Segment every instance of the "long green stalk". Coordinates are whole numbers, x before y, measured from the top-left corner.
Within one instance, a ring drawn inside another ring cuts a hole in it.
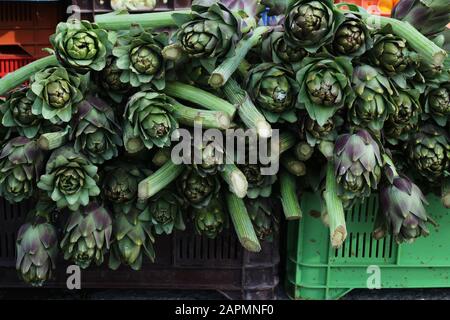
[[[248,187],[248,183],[246,178],[242,171],[234,164],[225,164],[224,169],[221,173],[222,177],[229,186],[231,192],[233,192],[236,196],[240,198],[244,198],[247,194]]]
[[[260,137],[265,138],[271,137],[272,133],[272,129],[270,125],[266,120],[264,116],[256,107],[248,95],[239,85],[234,79],[229,79],[223,89],[225,95],[230,102],[237,106],[240,118],[246,126],[250,129],[254,129]]]
[[[171,99],[171,107],[168,107],[169,110],[173,115],[179,123],[189,126],[193,127],[195,123],[199,124],[201,123],[204,128],[209,128],[228,129],[231,124],[231,120],[228,114],[224,112],[220,111],[215,111],[196,109],[186,106],[180,103],[174,99]]]
[[[347,236],[347,232],[344,211],[342,202],[337,193],[337,184],[335,175],[334,170],[334,165],[332,161],[329,161],[327,165],[326,184],[326,188],[324,192],[324,198],[326,206],[327,212],[327,218],[330,230],[330,236],[331,244],[333,248],[337,248],[341,247]]]
[[[176,24],[173,19],[172,16],[173,13],[189,13],[191,10],[179,10],[181,11],[158,12],[146,13],[134,14],[110,13],[98,15],[95,16],[95,21],[99,27],[104,29],[116,31],[119,30],[129,30],[132,25],[138,24],[145,28],[162,28],[176,26]]]
[[[302,161],[306,161],[310,159],[312,156],[314,152],[314,148],[309,145],[308,143],[304,142],[299,142],[294,148],[294,153],[298,160]]]
[[[176,165],[171,161],[167,161],[164,165],[151,175],[145,179],[140,182],[138,186],[138,199],[143,200],[148,199],[163,189],[167,186],[179,176],[183,171],[185,169],[183,165]]]
[[[284,213],[287,220],[294,220],[302,218],[302,212],[301,210],[297,193],[296,178],[287,172],[283,170],[280,174],[280,188],[281,200]]]
[[[55,55],[51,55],[46,57],[42,58],[22,67],[14,72],[8,74],[0,79],[0,96],[5,94],[12,89],[20,85],[26,81],[29,80],[32,75],[41,70],[47,67],[52,66],[57,66],[58,62]]]
[[[257,237],[252,223],[243,200],[232,193],[227,192],[226,198],[228,209],[230,215],[237,235],[239,240],[243,247],[249,251],[253,252],[257,252],[261,251],[261,246]]]
[[[53,150],[65,144],[68,140],[68,126],[67,129],[63,131],[51,132],[42,134],[37,141],[40,148],[44,150]]]
[[[166,84],[164,91],[167,95],[187,101],[188,101],[212,111],[221,111],[227,113],[233,120],[237,108],[226,100],[220,98],[213,94],[206,91],[187,84],[182,83],[178,82],[170,82]]]
[[[233,74],[238,68],[240,64],[247,55],[251,48],[257,45],[264,34],[271,30],[269,27],[257,27],[251,34],[244,38],[238,43],[233,56],[226,59],[215,69],[211,75],[209,80],[209,84],[214,88],[218,88],[223,86],[230,78]]]
[[[363,14],[362,16],[367,25],[375,27],[379,29],[387,25],[391,25],[393,33],[407,41],[409,46],[419,54],[424,64],[426,64],[437,67],[442,67],[445,59],[448,53],[423,35],[410,24],[396,19],[380,16]]]
[[[279,153],[281,154],[295,146],[296,140],[297,140],[295,136],[291,132],[285,131],[284,131],[280,133],[279,138]]]

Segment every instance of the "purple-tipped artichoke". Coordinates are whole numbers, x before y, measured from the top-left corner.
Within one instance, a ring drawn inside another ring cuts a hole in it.
[[[64,253],[64,259],[72,261],[84,269],[89,267],[93,261],[98,265],[102,264],[104,259],[104,254],[109,250],[112,230],[112,220],[107,210],[94,201],[76,211],[70,213],[70,217],[64,231],[65,235],[61,243],[61,248]]]
[[[51,224],[45,214],[38,211],[31,212],[32,218],[30,221],[20,227],[16,242],[17,257],[16,262],[16,269],[24,281],[34,286],[42,286],[44,282],[52,276],[52,272],[56,266],[55,264],[58,250],[58,240],[56,228]]]
[[[384,216],[384,230],[382,227],[374,232],[375,236],[383,235],[386,231],[393,235],[395,239],[398,243],[407,242],[412,242],[417,238],[421,236],[427,236],[429,232],[425,225],[428,220],[427,214],[424,205],[428,204],[424,196],[421,191],[410,179],[405,176],[395,176],[390,183],[382,186],[380,190],[380,201],[381,211]]]
[[[44,165],[44,154],[36,142],[24,137],[18,137],[11,140],[4,146],[0,156],[0,195],[10,202],[20,202],[31,197],[35,189],[36,182],[40,175]]]
[[[383,162],[380,147],[378,144],[366,130],[361,130],[354,134],[345,134],[338,137],[335,144],[334,153],[334,159],[335,171],[338,184],[338,193],[346,206],[350,205],[355,198],[369,197],[372,189],[376,189],[381,177]]]

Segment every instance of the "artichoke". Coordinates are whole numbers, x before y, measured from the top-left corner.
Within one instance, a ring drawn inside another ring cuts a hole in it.
[[[409,49],[405,40],[390,33],[386,34],[376,34],[374,37],[374,41],[373,48],[368,53],[368,58],[371,65],[378,67],[399,87],[404,89],[408,87],[407,80],[414,77],[419,63],[419,59],[417,53],[413,52]]]
[[[189,169],[185,171],[177,182],[178,191],[181,196],[186,202],[188,204],[195,208],[202,208],[207,206],[214,197],[216,197],[219,192],[220,188],[220,183],[217,176],[209,176],[203,177],[194,170]]]
[[[381,177],[383,162],[380,147],[367,131],[361,130],[354,134],[344,134],[338,137],[335,144],[334,153],[334,159],[335,173],[338,185],[338,194],[343,201],[345,206],[350,206],[354,199],[368,197],[372,189],[376,189]]]
[[[223,148],[217,143],[212,139],[210,140],[205,140],[200,144],[196,145],[193,140],[192,146],[193,148],[192,154],[193,152],[192,161],[189,163],[192,163],[192,167],[196,170],[198,174],[204,177],[208,175],[214,175],[219,172],[223,171],[225,162],[224,157],[225,157]]]
[[[83,100],[83,93],[87,84],[86,77],[70,73],[65,69],[61,67],[49,67],[33,75],[31,83],[31,91],[37,96],[32,106],[32,113],[52,122],[53,124],[57,124],[61,122],[68,122],[72,119],[72,114],[76,112],[76,105]]]
[[[413,90],[409,91],[400,91],[398,94],[394,95],[392,100],[395,108],[394,112],[390,114],[384,126],[383,131],[388,142],[394,145],[398,144],[398,141],[408,141],[411,132],[416,129],[421,111],[421,107],[418,99],[419,93],[416,91]]]
[[[176,20],[179,27],[176,36],[182,49],[189,57],[201,59],[210,59],[214,62],[220,57],[234,54],[235,45],[241,39],[241,25],[242,19],[238,14],[231,11],[217,0],[194,0],[192,3],[192,12],[183,16],[184,17]],[[182,15],[178,14],[177,17]]]
[[[110,97],[116,102],[120,103],[123,99],[124,95],[130,92],[131,88],[131,84],[122,82],[120,79],[122,72],[117,66],[117,57],[109,57],[106,64],[105,68],[100,72],[95,74],[95,79],[102,89],[100,93],[106,94]]]
[[[426,124],[420,128],[419,132],[414,135],[409,142],[409,158],[411,166],[424,178],[433,184],[439,183],[442,178],[447,175],[450,168],[450,140],[447,132],[441,128],[428,124]]]
[[[255,232],[259,240],[266,241],[273,241],[274,235],[278,232],[279,228],[279,221],[277,217],[272,204],[269,198],[260,198],[248,201],[247,205],[247,209],[255,230]]]
[[[260,164],[237,164],[238,168],[242,171],[248,182],[247,198],[254,199],[258,197],[267,197],[271,196],[272,192],[272,186],[277,179],[276,175],[263,175],[261,171],[262,168]]]
[[[365,52],[373,47],[373,41],[369,29],[362,19],[351,13],[345,13],[345,21],[337,29],[333,41],[331,45],[332,51],[338,55],[341,55],[353,57],[358,57],[365,53]]]
[[[435,0],[431,1],[415,0],[402,0],[397,2],[391,13],[391,16],[396,19],[408,22],[423,34],[429,37],[446,29],[446,27],[450,20],[450,2],[447,0]]]
[[[298,87],[291,72],[282,66],[274,63],[262,63],[251,69],[246,78],[244,86],[252,99],[261,109],[268,121],[275,122],[285,120],[289,122],[296,122],[296,118],[294,109],[297,98]]]
[[[180,59],[175,65],[173,72],[168,73],[166,79],[169,80],[178,80],[182,82],[208,90],[211,88],[209,84],[210,73],[202,64],[200,60],[194,58],[188,60]],[[172,79],[168,78],[172,76]]]
[[[154,238],[151,231],[152,226],[150,212],[145,209],[145,204],[137,203],[128,214],[119,214],[115,216],[113,223],[113,242],[109,262],[109,267],[115,271],[121,263],[129,266],[134,270],[140,270],[144,253],[153,262],[155,258],[155,252],[153,246]]]
[[[30,221],[21,226],[18,232],[16,243],[16,250],[17,254],[16,263],[16,269],[24,281],[34,286],[42,286],[45,281],[51,278],[53,270],[56,268],[56,261],[58,249],[58,238],[56,228],[50,223],[47,212],[41,212],[36,210],[29,213],[31,217]]]
[[[85,156],[76,152],[72,146],[64,146],[54,150],[46,164],[45,174],[41,176],[37,186],[41,189],[47,192],[51,199],[56,202],[58,208],[63,208],[67,207],[71,210],[76,211],[80,206],[87,206],[91,198],[100,195],[100,190],[97,185],[98,176],[97,175],[97,167],[90,162]]]
[[[311,58],[305,58],[300,65],[300,68],[296,75],[297,81],[300,85],[300,92],[298,96],[298,101],[301,107],[306,109],[311,119],[315,120],[321,127],[340,109],[347,105],[351,104],[353,100],[353,92],[349,78],[353,72],[353,68],[349,58],[343,57],[335,57],[318,55],[317,57]]]
[[[119,160],[106,165],[102,168],[101,177],[102,198],[110,204],[114,212],[128,214],[135,204],[137,198],[138,186],[139,182],[143,180],[151,174],[151,170],[146,169],[142,166],[127,162],[124,160]]]
[[[86,72],[90,70],[100,71],[105,68],[107,54],[111,49],[112,45],[109,40],[107,31],[98,28],[96,24],[85,21],[80,21],[71,19],[66,22],[59,23],[56,28],[56,33],[50,37],[50,41],[55,51],[57,58],[64,67],[73,69],[79,72]]]
[[[195,229],[199,235],[204,235],[210,239],[214,239],[222,232],[223,228],[228,226],[228,219],[223,204],[218,198],[212,200],[207,207],[201,208],[194,208],[192,213],[193,213]]]
[[[379,132],[383,127],[384,123],[390,114],[396,110],[391,98],[394,92],[387,77],[384,76],[371,66],[367,65],[361,65],[354,68],[352,80],[353,86],[356,96],[354,103],[350,105],[350,109],[348,115],[350,120],[354,125],[362,127],[367,127],[375,132]]]
[[[162,48],[168,44],[168,38],[166,34],[162,32],[154,35],[150,30],[144,30],[139,26],[133,26],[130,31],[119,36],[117,40],[118,44],[113,50],[113,54],[116,58],[116,67],[121,70],[120,81],[133,87],[137,87],[150,84],[160,91],[165,88],[165,62],[162,56]]]
[[[393,180],[380,188],[380,205],[381,209],[380,213],[383,219],[381,225],[374,232],[375,237],[379,238],[387,232],[393,235],[397,243],[405,242],[410,243],[420,236],[427,236],[429,232],[425,224],[429,221],[424,205],[428,204],[420,189],[406,176],[397,176],[392,179]]]
[[[306,115],[301,118],[300,125],[300,136],[302,140],[306,140],[310,146],[314,147],[322,141],[335,141],[337,134],[337,129],[343,124],[343,120],[340,116],[336,115],[333,117],[328,119],[324,125],[320,125],[315,121]]]
[[[109,250],[112,230],[112,220],[107,210],[97,203],[93,201],[86,206],[76,211],[70,213],[70,216],[64,231],[64,237],[60,245],[66,260],[71,260],[83,269],[88,268],[93,261],[98,265],[102,264],[104,259],[104,254]]]
[[[4,146],[0,155],[0,195],[11,203],[20,202],[31,197],[35,190],[35,185],[44,166],[44,155],[36,142],[24,137],[16,137],[11,140]]]
[[[262,41],[261,50],[258,54],[262,54],[263,60],[266,62],[273,62],[278,64],[282,63],[289,64],[296,64],[302,61],[308,54],[306,50],[301,47],[296,46],[292,46],[285,40],[284,36],[284,32],[274,30],[267,35]]]
[[[185,230],[185,225],[183,219],[181,208],[181,201],[172,191],[168,190],[163,190],[150,199],[150,203],[147,210],[150,210],[151,221],[153,225],[155,232],[159,235],[164,233],[171,234],[174,228],[178,230]]]
[[[334,5],[332,0],[299,0],[292,1],[288,7],[285,23],[284,22],[286,40],[294,46],[302,47],[309,52],[314,53],[322,46],[331,42],[337,29],[344,20],[344,16]]]
[[[31,139],[36,136],[41,128],[42,118],[32,113],[32,108],[35,98],[35,96],[28,87],[23,87],[10,94],[4,103],[0,105],[0,110],[3,115],[1,123],[4,127],[9,129],[10,131],[15,129],[21,135]]]
[[[432,117],[438,125],[445,127],[447,119],[450,115],[450,82],[446,82],[441,84],[436,88],[430,87],[427,91],[425,95],[425,109],[426,113]]]
[[[78,111],[74,119],[71,135],[71,140],[74,140],[74,148],[76,152],[82,152],[93,164],[99,164],[118,156],[118,147],[122,146],[122,142],[120,132],[120,127],[115,122],[114,110],[102,100],[94,96],[88,96],[83,102],[78,105]]]
[[[125,117],[124,130],[124,144],[128,152],[134,152],[134,146],[136,139],[138,144],[143,144],[147,149],[151,149],[155,145],[160,148],[170,146],[172,133],[178,128],[178,123],[168,110],[170,110],[170,102],[167,96],[156,92],[142,91],[133,95],[127,103],[124,116]]]

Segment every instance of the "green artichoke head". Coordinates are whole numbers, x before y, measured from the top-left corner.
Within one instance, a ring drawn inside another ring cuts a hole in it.
[[[429,221],[425,207],[427,203],[426,199],[419,188],[411,180],[405,176],[396,176],[391,181],[380,188],[380,199],[381,211],[385,218],[384,226],[381,228],[393,235],[398,244],[404,242],[410,243],[420,236],[427,236],[429,232],[425,224]],[[375,234],[379,233],[375,231]]]
[[[275,214],[273,206],[269,198],[258,198],[254,200],[249,200],[247,204],[247,209],[253,224],[256,234],[258,238],[263,241],[273,241],[274,235],[278,232],[279,228],[279,223],[278,219]]]
[[[99,29],[96,24],[85,21],[74,20],[72,19],[67,22],[62,22],[57,25],[56,32],[50,37],[50,41],[55,50],[56,55],[63,66],[67,68],[76,70],[78,72],[87,72],[91,70],[100,71],[105,67],[107,55],[112,48],[112,44],[108,38],[107,30]]]
[[[228,222],[226,212],[224,208],[223,204],[219,199],[215,198],[209,204],[209,205],[203,208],[194,208],[193,213],[195,229],[199,235],[204,235],[211,239],[215,239],[222,231],[225,226],[226,228]]]
[[[439,184],[443,177],[447,175],[450,168],[450,140],[447,132],[441,128],[430,124],[424,124],[419,130],[411,139],[409,142],[409,160],[412,167],[425,179],[432,184]]]
[[[372,190],[376,189],[381,177],[383,164],[381,152],[379,145],[366,130],[361,130],[354,134],[344,134],[338,137],[335,144],[334,153],[334,158],[335,172],[338,185],[338,194],[346,206],[350,205],[354,199],[368,197]]]
[[[322,141],[334,141],[337,137],[337,132],[339,127],[343,124],[343,120],[340,116],[336,115],[333,117],[328,119],[324,125],[320,126],[316,121],[312,119],[307,115],[306,115],[300,119],[300,136],[302,140],[306,140],[310,146],[315,146]]]
[[[345,20],[337,29],[331,46],[333,51],[338,55],[343,55],[353,57],[357,57],[363,54],[373,46],[373,41],[369,30],[366,24],[357,16],[351,13],[345,13]]]
[[[344,20],[344,16],[334,6],[331,0],[299,0],[292,1],[288,8],[284,25],[285,27],[285,36],[287,41],[293,45],[302,47],[309,52],[314,53],[322,46],[331,42],[337,28]]]
[[[29,139],[24,137],[17,137],[12,139],[4,145],[0,155],[0,195],[11,203],[20,202],[31,197],[35,190],[36,182],[44,166],[44,154],[35,141]]]
[[[149,86],[154,87],[159,90],[164,89],[165,83],[165,74],[166,64],[162,56],[162,50],[168,43],[168,38],[166,33],[162,32],[158,34],[152,33],[151,30],[145,30],[138,26],[134,26],[128,31],[118,36],[118,44],[113,50],[116,66],[121,71],[119,80],[123,83],[131,85],[132,87]]]
[[[237,165],[244,175],[248,183],[247,198],[254,199],[258,197],[269,197],[272,193],[272,186],[277,179],[276,175],[263,175],[261,171],[262,166],[259,164],[239,164]]]
[[[72,114],[76,112],[76,105],[83,100],[83,93],[86,87],[87,81],[85,76],[72,74],[62,67],[50,67],[36,73],[32,78],[31,89],[36,96],[32,106],[32,114],[45,118],[54,124],[58,124],[62,122],[68,122],[72,119]]]
[[[395,93],[388,78],[369,65],[361,65],[354,68],[352,79],[353,88],[356,94],[356,98],[350,107],[348,117],[353,125],[363,127],[367,127],[375,132],[379,132],[383,127],[384,123],[390,114],[395,111],[395,107],[391,97]]]
[[[348,57],[344,57],[319,56],[314,58],[305,58],[300,65],[300,69],[297,73],[297,81],[300,85],[300,92],[298,96],[299,105],[307,111],[310,118],[316,121],[321,127],[341,108],[352,103],[354,97],[349,78],[354,70]]]
[[[450,82],[446,82],[441,84],[437,88],[430,87],[427,91],[425,97],[425,112],[429,115],[435,120],[437,124],[441,126],[445,126],[447,122],[447,119],[450,115]]]
[[[112,230],[112,220],[107,210],[94,201],[85,207],[79,208],[79,210],[71,212],[70,216],[64,231],[64,237],[60,245],[66,260],[72,261],[79,266],[84,269],[88,268],[94,261],[96,265],[102,264],[104,260],[104,254],[109,250]]]
[[[204,177],[208,175],[214,175],[219,172],[223,171],[225,162],[224,157],[224,149],[218,144],[216,144],[212,139],[197,145],[193,143],[192,158],[192,167],[196,170],[198,174]],[[198,157],[199,159],[195,158]]]
[[[229,55],[234,53],[235,46],[241,37],[241,29],[242,19],[238,14],[233,12],[216,0],[211,1],[195,1],[192,5],[192,12],[180,19],[178,24],[179,28],[176,34],[179,43],[185,53],[192,58],[203,59],[215,59]]]
[[[261,53],[264,61],[269,62],[291,64],[296,64],[302,61],[309,54],[306,50],[301,47],[297,46],[293,46],[286,41],[284,37],[284,32],[280,31],[274,30],[266,36],[263,40],[261,47]]]
[[[94,96],[88,96],[85,100],[78,105],[78,110],[73,122],[71,136],[74,141],[74,145],[75,151],[85,154],[90,161],[95,164],[99,164],[118,156],[118,147],[122,146],[122,142],[120,128],[115,121],[115,117],[113,109],[102,100]]]
[[[149,211],[145,209],[145,204],[138,204],[131,209],[130,214],[120,214],[116,215],[113,224],[113,242],[110,255],[109,266],[111,269],[115,270],[122,264],[129,266],[134,270],[140,270],[143,262],[143,255],[145,255],[153,262],[155,258],[155,252],[153,246],[154,238],[151,231],[152,225]]]
[[[45,174],[41,176],[37,185],[41,189],[47,192],[51,199],[56,202],[58,208],[63,208],[67,207],[71,210],[77,210],[81,206],[87,206],[91,198],[100,195],[100,190],[97,185],[98,176],[97,175],[97,167],[90,162],[85,156],[75,151],[73,147],[69,145],[55,150],[51,155],[46,165]]]
[[[178,230],[184,230],[185,226],[182,215],[181,206],[181,201],[172,191],[168,190],[163,190],[156,195],[152,198],[150,200],[149,208],[153,226],[155,231],[157,235],[165,233],[170,235],[174,228]]]
[[[217,176],[207,176],[203,177],[194,170],[188,169],[183,173],[181,177],[178,181],[178,189],[179,193],[186,202],[188,204],[195,208],[202,208],[207,206],[210,202],[218,193],[220,189],[220,184]]]
[[[2,120],[2,125],[7,128],[9,128],[9,131],[16,129],[19,134],[31,139],[37,135],[41,127],[42,118],[32,113],[32,107],[36,97],[28,87],[23,87],[11,93],[4,103],[0,105],[0,110],[3,115]]]
[[[117,58],[112,56],[107,59],[106,67],[100,72],[96,74],[96,81],[100,84],[101,88],[106,91],[102,92],[108,94],[114,101],[119,103],[123,100],[123,96],[128,93],[132,88],[130,84],[122,82],[120,79],[122,72],[117,66]]]
[[[141,91],[131,97],[126,107],[125,114],[124,141],[126,150],[133,153],[134,142],[137,138],[147,149],[151,149],[155,145],[160,148],[170,146],[172,133],[179,127],[175,119],[169,111],[171,108],[171,103],[166,95],[155,92],[147,91]]]
[[[21,226],[18,232],[16,243],[16,250],[17,254],[16,263],[16,269],[23,280],[30,285],[38,287],[43,285],[45,281],[51,278],[53,270],[56,268],[56,261],[58,250],[58,238],[56,228],[45,219],[41,217],[35,217],[32,221],[28,222]]]
[[[261,108],[268,121],[275,122],[285,120],[289,122],[295,122],[297,119],[294,110],[297,98],[298,86],[293,78],[293,74],[287,69],[280,65],[273,63],[262,63],[250,70],[245,81],[245,87],[251,97]]]

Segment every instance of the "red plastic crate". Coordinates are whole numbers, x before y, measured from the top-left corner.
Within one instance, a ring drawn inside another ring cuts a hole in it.
[[[27,64],[35,60],[33,57],[25,55],[5,54],[7,55],[0,55],[0,78],[4,77],[7,74],[14,71]]]
[[[30,55],[36,58],[48,55],[42,48],[50,47],[49,36],[54,33],[57,23],[63,20],[62,7],[60,3],[34,3],[14,2],[10,1],[4,2],[0,2],[0,46],[9,46],[14,45],[19,46]]]

